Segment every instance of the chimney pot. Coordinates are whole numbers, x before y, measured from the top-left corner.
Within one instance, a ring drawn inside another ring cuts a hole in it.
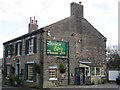
[[[30,24],[32,21],[32,17],[30,17]]]
[[[30,18],[30,22],[28,26],[28,31],[29,33],[33,31],[38,29],[37,20],[35,20],[35,15],[33,21],[31,16]]]
[[[37,24],[37,19],[36,22]]]
[[[83,3],[81,2],[80,0],[79,4]]]

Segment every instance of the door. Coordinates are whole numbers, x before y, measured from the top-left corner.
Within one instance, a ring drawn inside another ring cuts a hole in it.
[[[76,85],[80,85],[80,67],[76,68],[75,69],[75,75]]]
[[[81,67],[80,70],[81,68],[80,76],[80,80],[81,82],[79,83],[84,84],[85,84],[85,67]]]
[[[20,63],[17,62],[16,65],[16,74],[18,77],[19,79],[20,73]]]

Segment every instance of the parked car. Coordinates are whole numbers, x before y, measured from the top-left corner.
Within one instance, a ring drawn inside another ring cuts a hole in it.
[[[120,72],[117,79],[116,77],[116,81],[119,86],[120,84]]]

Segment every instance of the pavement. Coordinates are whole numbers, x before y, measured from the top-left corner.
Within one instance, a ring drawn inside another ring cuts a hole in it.
[[[110,84],[108,83],[109,84],[105,84],[93,85],[86,85],[82,86],[78,85],[64,86],[55,87],[51,88],[39,89],[34,88],[22,87],[16,87],[5,85],[3,85],[2,90],[120,90],[120,85],[118,85],[115,83]]]
[[[57,88],[120,88],[120,85],[118,85],[114,83],[111,84],[108,83],[106,84],[93,85],[87,85],[79,86],[81,85],[68,86],[56,87]]]

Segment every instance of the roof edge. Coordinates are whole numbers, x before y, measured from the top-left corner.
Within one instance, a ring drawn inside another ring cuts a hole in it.
[[[34,35],[38,33],[44,32],[44,29],[43,31],[44,28],[40,28],[40,29],[33,31],[35,32],[28,33],[18,37],[8,41],[3,43],[3,45],[7,44],[8,43],[14,42],[14,41],[22,39],[29,36]]]
[[[102,34],[90,23],[84,18],[81,18],[88,22],[88,24],[90,24],[101,36],[107,40],[107,38]]]

